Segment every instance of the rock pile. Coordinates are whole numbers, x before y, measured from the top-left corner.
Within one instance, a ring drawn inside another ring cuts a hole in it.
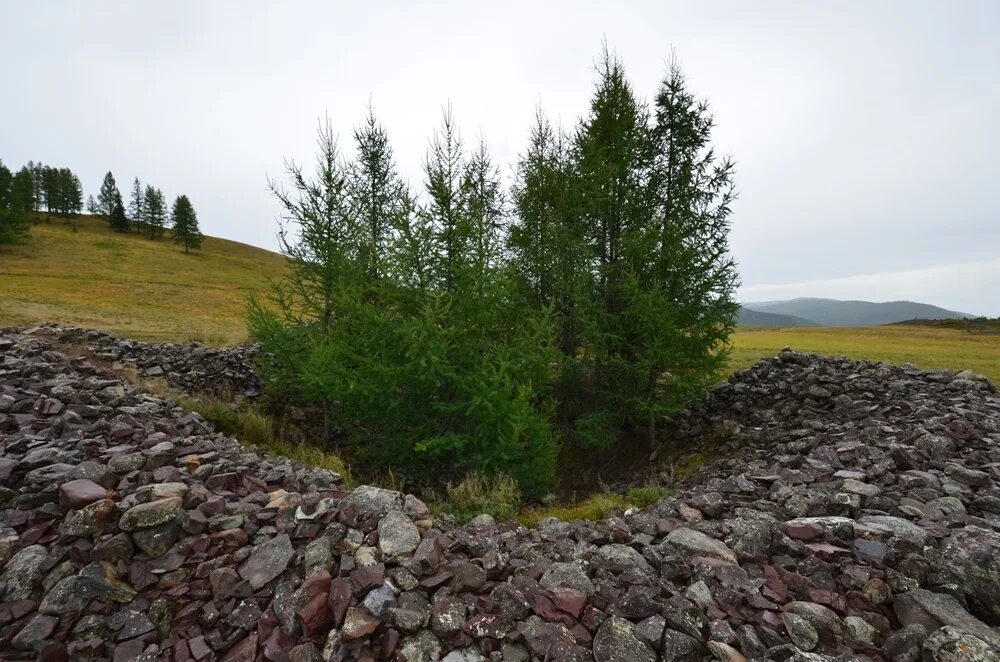
[[[173,388],[193,394],[228,394],[253,398],[260,393],[260,382],[253,370],[252,362],[259,348],[254,344],[226,348],[213,348],[194,343],[187,345],[168,343],[152,343],[122,339],[103,331],[49,324],[19,331],[25,334],[52,339],[59,343],[85,347],[94,358],[134,366],[142,377],[161,377]],[[19,330],[7,329],[0,331],[11,333]]]
[[[39,334],[0,335],[0,656],[6,659],[212,660],[313,662],[319,660],[584,660],[588,661],[721,660],[996,660],[1000,650],[1000,400],[988,383],[976,377],[785,353],[740,375],[677,421],[677,436],[724,425],[741,451],[706,468],[674,496],[648,508],[596,523],[547,519],[533,530],[480,517],[462,528],[437,521],[415,497],[368,486],[346,491],[338,475],[253,452],[211,430],[202,419],[78,359],[68,359]]]

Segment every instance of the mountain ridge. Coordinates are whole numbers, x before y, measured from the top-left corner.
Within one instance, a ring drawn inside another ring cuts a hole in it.
[[[802,297],[786,300],[748,302],[742,303],[742,308],[748,311],[798,318],[822,326],[874,326],[899,322],[915,319],[970,319],[976,316],[964,312],[954,311],[930,304],[904,300],[877,302],[858,300],[842,300],[814,297]]]

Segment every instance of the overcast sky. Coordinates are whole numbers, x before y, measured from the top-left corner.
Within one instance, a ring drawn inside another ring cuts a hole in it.
[[[733,216],[732,248],[741,267],[744,300],[815,296],[877,300],[914,299],[978,314],[1000,315],[1000,3],[994,0],[943,2],[538,2],[208,2],[47,2],[0,2],[0,59],[4,64],[0,96],[0,159],[14,168],[31,159],[70,167],[81,176],[86,193],[95,193],[105,172],[112,169],[124,193],[135,176],[164,190],[169,198],[186,192],[198,211],[204,232],[274,249],[277,208],[266,189],[266,175],[281,176],[284,157],[310,161],[318,118],[328,113],[345,145],[371,99],[395,146],[400,169],[416,186],[428,138],[449,101],[468,141],[484,136],[507,174],[525,143],[536,105],[569,128],[586,109],[602,37],[622,57],[637,92],[651,98],[673,47],[682,62],[693,90],[710,101],[717,117],[716,146],[737,159],[740,196]]]

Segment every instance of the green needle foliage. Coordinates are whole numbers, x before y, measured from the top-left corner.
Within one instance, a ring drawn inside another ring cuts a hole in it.
[[[185,253],[189,253],[191,248],[197,249],[201,247],[202,237],[198,224],[197,216],[192,204],[186,195],[181,195],[176,198],[172,208],[171,216],[172,228],[172,238],[175,243],[184,247]]]
[[[24,169],[14,175],[0,160],[0,244],[13,244],[28,233],[27,211],[31,209],[33,190],[30,172]]]
[[[288,186],[272,181],[271,188],[284,209],[279,236],[291,273],[248,307],[249,327],[265,351],[261,369],[272,394],[314,405],[323,412],[329,445],[337,426],[365,465],[417,482],[453,483],[468,474],[512,477],[526,497],[538,497],[553,489],[558,449],[654,441],[659,423],[716,379],[734,323],[737,274],[726,244],[733,191],[731,161],[717,158],[711,148],[712,115],[688,92],[679,67],[672,63],[651,107],[634,94],[620,61],[605,50],[589,111],[569,135],[555,129],[540,112],[508,191],[484,141],[467,150],[449,108],[424,158],[424,184],[415,194],[397,173],[388,137],[371,112],[355,133],[353,158],[342,155],[329,122],[320,126],[316,172],[308,176],[298,164],[287,163]]]
[[[104,178],[96,202],[97,213],[105,216],[114,228],[114,224],[111,221],[111,217],[117,202],[121,200],[121,195],[118,188],[113,174],[109,171]]]
[[[130,228],[121,197],[119,193],[115,192],[115,198],[112,204],[111,211],[109,216],[110,226],[115,230],[119,232],[128,232]]]

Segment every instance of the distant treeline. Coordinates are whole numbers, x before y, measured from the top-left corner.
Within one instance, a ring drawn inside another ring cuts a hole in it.
[[[28,233],[28,213],[44,212],[60,215],[68,220],[83,211],[83,189],[79,178],[70,168],[57,168],[30,161],[15,173],[0,161],[0,243],[11,243]],[[96,199],[93,195],[88,196],[86,207],[88,213],[104,217],[112,228],[120,232],[127,232],[134,228],[137,233],[143,233],[153,240],[163,235],[169,220],[174,241],[185,248],[185,252],[200,247],[202,237],[194,209],[186,195],[177,196],[168,214],[166,199],[161,189],[148,185],[144,187],[136,176],[130,191],[130,200],[126,208],[113,174],[109,171],[104,178]]]
[[[964,330],[971,333],[986,334],[996,334],[1000,333],[1000,318],[978,317],[979,318],[956,319],[913,319],[892,323],[895,325],[915,325]]]

